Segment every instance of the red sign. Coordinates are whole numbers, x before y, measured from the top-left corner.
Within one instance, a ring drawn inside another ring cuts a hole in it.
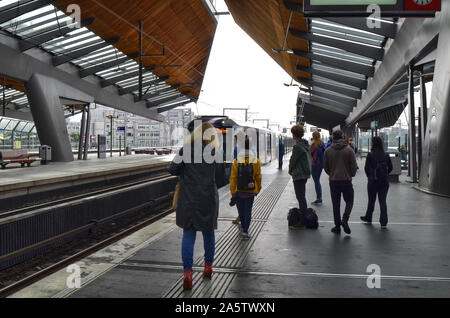
[[[405,0],[405,11],[441,11],[441,0]]]

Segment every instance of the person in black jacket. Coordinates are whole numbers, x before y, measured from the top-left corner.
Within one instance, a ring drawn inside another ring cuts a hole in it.
[[[380,214],[380,223],[382,228],[385,229],[388,223],[387,206],[386,201],[389,188],[389,174],[392,172],[393,168],[391,160],[389,156],[384,150],[383,142],[380,137],[374,137],[372,140],[372,148],[370,153],[368,154],[365,165],[365,172],[368,178],[368,205],[366,215],[361,217],[361,221],[371,224],[377,195],[379,201],[381,213]]]
[[[180,185],[179,190],[176,209],[176,224],[183,229],[182,250],[182,257],[184,269],[184,276],[183,287],[186,291],[192,289],[192,278],[193,254],[197,231],[201,231],[203,235],[205,254],[205,264],[203,276],[207,278],[211,278],[213,272],[212,267],[215,251],[215,234],[214,232],[217,228],[217,222],[219,206],[218,192],[215,179],[215,162],[209,163],[205,160],[204,153],[210,152],[213,157],[218,147],[218,139],[215,128],[210,123],[203,123],[201,126],[197,127],[172,163],[169,168],[169,172],[173,175],[180,176],[179,181]],[[196,142],[202,147],[196,147],[202,151],[201,155],[194,156]],[[195,162],[199,156],[201,162]],[[190,156],[187,154],[191,150]]]

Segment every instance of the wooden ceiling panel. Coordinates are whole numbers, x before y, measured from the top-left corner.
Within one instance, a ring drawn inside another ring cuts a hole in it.
[[[281,53],[276,53],[271,49],[281,49],[283,45],[288,26],[291,11],[286,8],[284,4],[284,0],[225,0],[226,3],[236,23],[278,63],[290,76],[294,76],[294,79],[301,75],[310,77],[308,73],[301,74],[296,68],[296,64],[306,67],[310,67],[310,60],[303,58],[298,58],[295,54]],[[295,49],[306,52],[309,52],[309,41],[301,39],[288,35],[285,49]],[[293,12],[290,27],[307,32],[307,21],[301,13]],[[294,2],[302,4],[302,0],[290,0],[290,2]]]
[[[108,0],[58,0],[53,4],[63,11],[70,4],[76,3],[81,7],[82,19],[94,17],[95,21],[88,28],[102,38],[108,39],[120,36],[120,41],[114,45],[125,54],[138,53],[139,34],[138,29],[139,20],[143,20],[143,30],[145,34],[143,40],[144,54],[162,54],[162,43],[166,48],[164,57],[144,57],[144,66],[181,64],[183,67],[154,69],[153,73],[158,76],[170,75],[170,79],[165,82],[169,84],[186,83],[195,82],[194,86],[189,97],[197,99],[200,92],[217,25],[215,20],[209,13],[202,0],[143,0],[139,1],[119,0],[114,1]]]

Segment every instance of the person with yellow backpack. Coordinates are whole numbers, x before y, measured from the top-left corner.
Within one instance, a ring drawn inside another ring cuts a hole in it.
[[[261,173],[261,165],[260,161],[250,149],[250,145],[248,136],[246,136],[245,143],[245,149],[239,153],[232,166],[232,170],[230,180],[230,189],[232,197],[232,201],[236,202],[242,229],[241,236],[244,241],[250,239],[249,230],[252,214],[252,210],[255,197],[261,192],[261,182],[262,178]]]

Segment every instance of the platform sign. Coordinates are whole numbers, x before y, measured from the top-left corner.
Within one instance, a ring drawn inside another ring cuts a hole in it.
[[[121,127],[117,127],[117,130],[120,131],[125,131],[125,126]]]
[[[14,141],[14,146],[12,147],[16,150],[18,150],[22,149],[22,142],[20,141],[16,141],[18,140]]]
[[[102,159],[106,158],[106,150],[107,152],[106,145],[106,136],[102,135],[98,135],[97,139],[98,141],[98,158]]]
[[[381,10],[381,17],[426,17],[435,16],[436,11],[441,11],[441,0],[303,0],[305,17],[368,17],[373,15],[373,5],[379,6]]]

